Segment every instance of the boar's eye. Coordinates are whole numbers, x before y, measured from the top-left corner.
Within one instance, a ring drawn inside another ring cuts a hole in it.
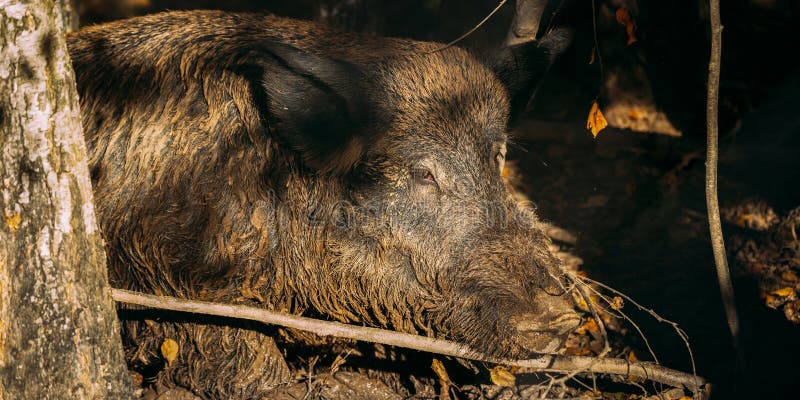
[[[415,181],[420,184],[433,185],[438,187],[438,184],[431,170],[427,168],[423,167],[416,167],[412,169],[412,175]]]

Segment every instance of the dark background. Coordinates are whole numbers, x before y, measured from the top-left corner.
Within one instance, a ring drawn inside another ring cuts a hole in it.
[[[731,259],[743,327],[744,365],[738,361],[724,319],[708,236],[704,195],[705,96],[709,51],[708,7],[706,1],[686,0],[664,1],[594,0],[595,29],[592,0],[552,1],[542,20],[542,33],[555,26],[567,26],[575,32],[574,43],[558,61],[517,129],[510,153],[523,177],[520,187],[536,204],[542,217],[578,235],[578,243],[570,250],[582,258],[589,275],[626,293],[680,325],[689,334],[699,374],[714,382],[714,398],[797,398],[796,380],[800,371],[800,330],[779,312],[765,307],[757,280]],[[793,0],[728,0],[722,2],[723,54],[720,100],[720,196],[723,207],[734,207],[748,199],[759,198],[782,216],[800,205],[800,71],[796,53],[800,47],[800,2]],[[314,20],[359,32],[449,42],[471,28],[496,6],[496,2],[473,0],[308,0],[280,1],[78,0],[82,25],[166,10],[203,9],[265,11],[284,16]],[[611,128],[595,139],[585,128],[586,114],[595,98],[604,109],[645,92],[681,137]],[[646,333],[662,364],[691,372],[690,362],[682,343],[667,325],[658,323],[641,313],[632,315]],[[491,51],[502,43],[514,10],[511,0],[487,24],[459,44],[479,52]],[[635,21],[638,41],[627,47],[625,30],[614,20],[614,10],[627,6]],[[589,64],[596,39],[602,60]],[[742,234],[736,227],[725,225],[726,237]],[[625,83],[620,86],[609,85],[617,77]]]

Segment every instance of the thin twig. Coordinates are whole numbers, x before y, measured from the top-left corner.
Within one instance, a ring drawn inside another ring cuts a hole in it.
[[[696,375],[696,364],[688,337],[688,335],[677,323],[663,317],[654,311],[643,306],[627,295],[611,287],[584,276],[574,275],[578,278],[588,283],[594,284],[615,294],[623,298],[628,302],[632,304],[640,310],[647,313],[659,322],[671,325],[678,335],[683,341],[689,354],[693,374]]]
[[[591,0],[592,10],[592,25],[593,29],[594,51],[598,61],[599,71],[599,86],[598,93],[595,98],[595,102],[599,98],[602,88],[604,80],[604,68],[602,55],[599,44],[597,33],[597,22],[596,7],[595,0]]]
[[[741,350],[739,344],[739,319],[736,307],[734,291],[726,256],[721,224],[719,209],[717,177],[718,151],[718,100],[720,73],[722,34],[723,27],[720,20],[720,7],[719,0],[710,0],[711,48],[707,94],[707,145],[706,168],[706,197],[710,234],[717,275],[728,324],[734,345],[741,360]]]
[[[468,31],[454,40],[450,42],[443,46],[429,52],[425,54],[428,54],[438,52],[446,49],[451,47],[465,38],[474,32],[478,29],[490,19],[508,0],[501,0],[497,6],[482,20],[478,24]]]
[[[573,279],[574,287],[586,303],[597,325],[604,342],[604,349],[593,359],[600,360],[605,358],[611,350],[607,332],[604,323],[600,317],[594,304],[594,303],[584,289],[582,282]],[[564,386],[566,382],[572,379],[577,375],[587,371],[585,370],[575,370],[558,379],[550,378],[552,380],[551,384],[556,384]],[[543,396],[545,396],[550,393],[544,393]],[[576,380],[576,382],[583,383]]]
[[[488,356],[455,342],[375,328],[362,327],[298,316],[255,307],[188,300],[171,297],[150,295],[112,288],[112,296],[115,301],[160,309],[241,319],[276,325],[313,333],[322,336],[329,336],[395,346],[444,355],[525,368],[532,368],[545,372],[569,373],[576,370],[646,379],[676,387],[694,387],[695,383],[702,385],[704,380],[698,377],[651,363],[630,361],[621,359],[600,359],[593,357],[563,356],[548,354],[535,359],[518,360],[502,359]]]
[[[586,303],[587,307],[590,311],[598,327],[598,329],[604,342],[604,348],[601,353],[605,355],[611,350],[607,332],[606,328],[604,323],[600,317],[594,304],[589,295],[585,292],[584,287],[580,281],[574,279],[575,285],[574,286]]]
[[[640,327],[625,313],[621,310],[615,310],[615,312],[619,313],[619,317],[614,313],[607,311],[610,314],[614,315],[627,321],[633,326],[643,340],[648,351],[651,356],[656,363],[659,363],[658,357],[652,348],[647,337],[644,334]],[[611,305],[611,300],[606,296],[601,293],[587,284],[586,286],[601,299],[607,303]]]

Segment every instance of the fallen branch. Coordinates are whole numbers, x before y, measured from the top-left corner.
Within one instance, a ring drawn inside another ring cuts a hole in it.
[[[539,358],[522,360],[499,359],[482,354],[456,342],[374,328],[355,326],[303,317],[254,307],[188,300],[171,297],[150,295],[118,289],[112,289],[114,301],[160,309],[249,320],[310,332],[322,336],[330,336],[395,346],[416,350],[462,358],[519,367],[536,371],[567,373],[578,371],[617,375],[645,379],[680,388],[694,389],[705,385],[705,380],[701,377],[674,370],[655,364],[643,362],[633,362],[622,359],[606,359],[590,357],[550,355],[543,355]]]

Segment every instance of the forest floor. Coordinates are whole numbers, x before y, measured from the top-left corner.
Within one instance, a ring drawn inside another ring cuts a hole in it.
[[[800,216],[788,213],[800,204],[797,185],[800,172],[800,142],[796,139],[780,140],[751,130],[764,124],[746,123],[739,135],[726,136],[721,143],[720,195],[727,243],[741,320],[744,363],[740,362],[731,340],[721,303],[709,240],[704,193],[704,144],[681,138],[608,129],[594,140],[582,124],[531,122],[518,129],[517,145],[510,149],[511,159],[516,159],[523,178],[522,188],[537,206],[540,217],[574,233],[578,239],[573,252],[584,260],[583,268],[591,277],[623,292],[681,326],[689,336],[698,372],[714,384],[714,398],[795,398],[798,368],[800,328],[786,319],[797,321],[797,275],[800,264]],[[633,310],[629,312],[644,332],[662,365],[691,372],[691,362],[683,343],[671,327]],[[632,335],[633,345],[641,348],[643,343]]]

